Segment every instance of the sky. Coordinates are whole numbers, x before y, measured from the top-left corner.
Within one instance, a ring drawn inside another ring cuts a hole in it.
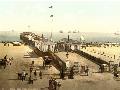
[[[0,0],[0,31],[12,31],[10,30],[19,31],[31,31],[50,32],[58,32],[61,30],[66,31],[64,32],[72,31],[76,30],[77,32],[79,30],[81,32],[102,32],[113,33],[119,30],[120,30],[120,1],[118,0]],[[53,8],[49,8],[52,4]],[[53,17],[50,17],[50,15],[53,15]]]

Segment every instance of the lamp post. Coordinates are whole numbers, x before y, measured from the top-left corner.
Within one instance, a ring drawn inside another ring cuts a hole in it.
[[[32,26],[28,25],[27,28],[28,26],[28,33],[30,31],[30,27]]]

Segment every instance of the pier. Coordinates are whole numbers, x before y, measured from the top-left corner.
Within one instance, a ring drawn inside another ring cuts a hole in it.
[[[57,52],[59,53],[54,53],[59,57],[60,57],[61,60],[66,63],[68,60],[70,63],[71,68],[76,62],[78,62],[80,66],[84,66],[88,65],[91,71],[94,72],[98,72],[99,68],[99,65],[95,64],[95,63],[90,61],[90,60],[86,58],[81,55],[80,55],[75,52],[71,52],[67,53],[69,54],[67,59],[66,54],[66,52]]]
[[[37,48],[33,50],[35,51],[34,52],[39,56],[41,56],[45,61],[44,57],[45,59],[45,56],[48,56],[51,60],[52,64],[56,69],[60,71],[61,67],[63,67],[65,71],[66,66],[64,61],[59,58],[61,57],[58,57],[55,53],[48,51],[50,52],[44,52],[44,53],[39,51]]]
[[[21,39],[25,42],[29,44],[31,46],[32,44],[32,49],[33,47],[35,53],[40,56],[42,56],[42,57],[45,61],[44,57],[48,56],[51,60],[54,66],[60,71],[61,67],[63,67],[65,71],[66,67],[66,58],[62,59],[64,58],[60,58],[63,56],[58,56],[60,55],[55,52],[58,52],[59,54],[59,51],[71,52],[75,52],[76,53],[82,57],[86,58],[87,60],[91,61],[99,66],[103,65],[107,65],[109,68],[110,62],[110,60],[107,60],[104,58],[97,57],[100,55],[96,55],[93,53],[87,52],[86,48],[88,47],[86,45],[82,45],[81,47],[81,43],[75,40],[69,39],[69,35],[68,34],[68,39],[66,38],[61,39],[59,42],[55,43],[54,42],[49,40],[45,38],[43,34],[41,35],[43,36],[39,36],[31,32],[27,32],[29,33],[25,32],[24,34],[24,31],[21,35]],[[75,62],[79,62],[79,60],[73,62],[73,60],[70,60],[72,64]]]

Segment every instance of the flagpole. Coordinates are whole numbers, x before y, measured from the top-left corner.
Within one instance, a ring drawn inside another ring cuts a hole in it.
[[[53,5],[51,5],[52,6],[49,6],[50,11],[51,10],[50,20],[51,19],[50,21],[51,25],[51,30],[50,41],[52,41],[52,37],[53,25],[53,16],[52,12],[53,8]]]

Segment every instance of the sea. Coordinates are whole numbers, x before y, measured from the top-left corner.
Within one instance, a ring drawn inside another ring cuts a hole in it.
[[[86,32],[72,33],[66,33],[52,32],[52,33],[51,35],[51,32],[33,32],[36,33],[38,35],[42,35],[42,33],[45,37],[50,38],[51,36],[52,35],[52,40],[54,41],[58,41],[63,38],[67,38],[69,34],[70,39],[76,40],[80,41],[81,40],[81,36],[84,37],[84,42],[89,42],[87,43],[92,42],[109,42],[116,43],[120,43],[120,35],[116,35],[112,33],[106,33],[92,32]],[[20,33],[22,32],[10,31],[1,31],[0,34],[0,41],[21,41],[20,38]]]

